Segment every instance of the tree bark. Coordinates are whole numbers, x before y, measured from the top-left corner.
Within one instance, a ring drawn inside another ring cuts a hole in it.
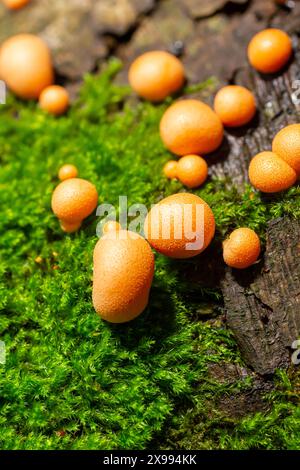
[[[298,221],[283,218],[271,222],[268,227],[266,249],[264,261],[249,269],[242,271],[227,269],[225,276],[221,283],[226,311],[227,324],[234,334],[247,364],[260,374],[264,375],[273,374],[276,368],[289,366],[292,342],[298,338],[300,330],[300,268],[299,264],[300,238],[300,225]]]

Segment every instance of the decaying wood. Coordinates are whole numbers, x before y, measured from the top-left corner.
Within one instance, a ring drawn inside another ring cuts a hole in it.
[[[300,267],[299,263],[300,245],[300,223],[285,217],[271,223],[268,227],[266,249],[264,260],[257,265],[244,271],[240,271],[228,269],[224,278],[221,282],[226,310],[227,323],[235,335],[245,360],[255,371],[262,375],[271,374],[279,367],[288,367],[290,363],[290,354],[292,342],[298,338],[300,330]]]
[[[300,335],[300,273],[299,262],[300,228],[299,222],[284,218],[270,224],[267,231],[267,241],[264,259],[257,265],[244,271],[227,269],[219,276],[224,298],[228,326],[232,329],[246,362],[256,372],[263,375],[273,374],[276,368],[290,366],[291,343]],[[300,9],[289,15],[290,21],[279,14],[270,19],[269,26],[283,27],[292,35],[295,53],[293,59],[284,72],[273,76],[262,76],[247,65],[237,69],[232,77],[232,83],[243,85],[253,90],[257,98],[258,112],[255,121],[250,127],[228,132],[223,146],[212,159],[210,173],[219,177],[226,177],[230,184],[235,184],[242,190],[245,182],[248,182],[248,168],[251,158],[260,151],[271,149],[272,140],[277,131],[290,123],[299,122],[300,114],[299,94],[300,66],[299,40],[297,34],[300,30]]]

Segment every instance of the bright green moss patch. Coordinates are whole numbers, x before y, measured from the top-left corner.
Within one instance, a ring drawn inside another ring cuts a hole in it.
[[[250,399],[249,389],[252,379],[248,379],[231,384],[220,384],[207,380],[200,384],[193,395],[193,406],[184,406],[179,409],[177,415],[173,417],[166,434],[162,437],[164,449],[199,449],[203,450],[216,449],[226,450],[277,449],[300,450],[300,425],[299,400],[300,374],[295,372],[291,378],[283,371],[279,371],[275,379],[276,389],[271,393],[266,393],[261,399],[267,406],[267,411],[254,413],[239,418],[229,415],[225,405],[222,410],[215,405],[222,399],[230,398],[233,403],[239,403],[239,397],[244,391],[246,399]]]
[[[179,183],[166,181],[161,174],[162,165],[169,157],[161,144],[158,132],[158,123],[166,104],[159,106],[143,103],[133,107],[123,102],[130,90],[110,84],[119,65],[114,63],[99,77],[87,77],[80,99],[65,117],[57,119],[42,113],[34,103],[26,104],[13,100],[0,109],[0,339],[6,343],[6,365],[0,365],[0,448],[5,449],[133,449],[149,447],[161,433],[177,424],[183,428],[180,410],[183,403],[189,407],[202,405],[203,421],[207,423],[207,447],[236,447],[240,435],[248,447],[252,447],[251,432],[262,432],[259,425],[266,417],[257,415],[255,428],[246,420],[236,429],[236,437],[231,436],[231,425],[227,427],[198,397],[206,393],[214,409],[213,398],[221,393],[230,393],[232,386],[213,383],[207,377],[208,362],[242,363],[236,344],[218,316],[222,310],[221,293],[216,289],[200,289],[180,279],[178,267],[182,265],[156,255],[156,273],[149,306],[142,316],[128,325],[112,326],[101,321],[95,313],[91,303],[92,254],[96,240],[97,217],[91,216],[76,235],[64,235],[50,209],[51,193],[58,182],[56,176],[60,165],[73,162],[78,168],[80,176],[95,183],[99,192],[99,201],[117,205],[119,196],[127,195],[129,204],[142,203],[149,205],[159,197],[183,189]],[[210,205],[215,212],[219,238],[236,225],[246,224],[263,234],[268,220],[286,213],[299,217],[299,192],[295,187],[278,199],[267,203],[249,188],[242,195],[233,189],[228,191],[223,181],[211,181],[198,192]],[[268,415],[268,422],[288,423],[274,408]],[[282,445],[288,448],[297,444],[295,437],[288,434]],[[268,440],[260,447],[273,447]]]

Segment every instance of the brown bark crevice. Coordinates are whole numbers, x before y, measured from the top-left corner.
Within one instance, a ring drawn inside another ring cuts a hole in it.
[[[266,249],[263,260],[258,264],[242,272],[228,268],[221,283],[226,313],[227,324],[234,334],[246,362],[256,372],[263,375],[273,374],[276,368],[282,367],[287,368],[290,364],[290,355],[292,342],[299,337],[300,329],[300,268],[299,264],[300,238],[300,225],[298,221],[285,217],[269,223],[267,234]]]

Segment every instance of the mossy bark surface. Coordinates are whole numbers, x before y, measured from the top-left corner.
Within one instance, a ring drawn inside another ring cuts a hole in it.
[[[242,272],[228,269],[222,283],[222,288],[228,326],[234,333],[246,362],[257,372],[262,375],[273,374],[278,367],[288,368],[291,363],[291,348],[293,341],[298,338],[300,327],[300,277],[299,254],[300,228],[299,222],[286,218],[281,218],[270,223],[267,230],[266,250],[262,261],[255,266]]]

